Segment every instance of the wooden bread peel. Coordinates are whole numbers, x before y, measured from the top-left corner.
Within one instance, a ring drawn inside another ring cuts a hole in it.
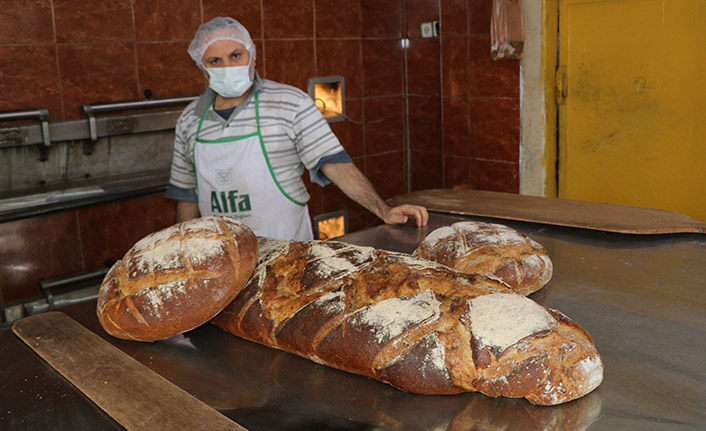
[[[246,429],[229,419],[120,350],[63,313],[54,311],[27,317],[15,323],[12,328],[14,333],[48,363],[115,420],[128,430],[227,430],[242,431]]]
[[[666,210],[592,202],[550,198],[504,193],[463,189],[428,189],[397,196],[389,200],[391,205],[412,204],[425,206],[428,210],[448,213],[489,217],[605,231],[632,234],[702,233],[706,233],[706,223],[694,220],[683,214]]]

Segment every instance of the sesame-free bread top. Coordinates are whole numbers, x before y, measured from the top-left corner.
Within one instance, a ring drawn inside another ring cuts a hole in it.
[[[292,242],[260,238],[259,264],[241,294],[211,321],[225,330],[246,339],[289,352],[338,369],[371,377],[406,391],[425,394],[452,394],[477,390],[491,396],[523,397],[536,404],[553,405],[581,397],[594,389],[602,380],[603,365],[591,338],[584,330],[560,313],[543,307],[526,297],[516,294],[503,282],[478,274],[465,274],[437,263],[407,255],[331,241]]]
[[[97,306],[97,314],[102,327],[110,334],[119,338],[143,341],[153,341],[163,339],[195,328],[208,321],[225,307],[240,292],[251,275],[257,260],[258,250],[257,239],[251,229],[235,219],[224,217],[204,217],[180,223],[151,234],[136,243],[111,269],[104,279],[99,291]]]
[[[552,278],[553,266],[545,248],[534,240],[504,225],[471,221],[464,221],[441,227],[428,234],[413,253],[416,256],[437,262],[465,273],[479,273],[497,278],[508,284],[516,293],[528,295],[542,288]]]

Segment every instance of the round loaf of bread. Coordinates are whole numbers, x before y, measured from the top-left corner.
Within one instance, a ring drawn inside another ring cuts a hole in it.
[[[229,304],[242,289],[252,273],[258,258],[258,245],[256,237],[250,228],[235,219],[226,217],[204,217],[190,220],[148,235],[137,243],[113,266],[104,279],[100,288],[97,303],[97,314],[102,327],[110,334],[118,338],[143,341],[153,341],[167,338],[195,328],[208,321]]]
[[[540,289],[552,278],[553,266],[545,248],[530,238],[504,225],[479,222],[468,221],[456,223],[433,230],[419,245],[415,251],[414,255],[445,265],[465,273],[478,273],[498,278],[506,283],[518,294],[528,295]]]

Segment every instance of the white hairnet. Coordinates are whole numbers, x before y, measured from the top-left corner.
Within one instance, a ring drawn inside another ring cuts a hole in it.
[[[199,67],[204,68],[202,60],[204,54],[207,48],[213,43],[220,40],[230,40],[238,42],[244,45],[250,54],[250,63],[254,62],[256,55],[256,48],[246,28],[236,20],[228,17],[217,17],[201,25],[197,31],[188,49],[189,54]]]

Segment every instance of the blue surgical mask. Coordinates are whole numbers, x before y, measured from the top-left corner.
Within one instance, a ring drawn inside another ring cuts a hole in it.
[[[210,78],[208,86],[221,96],[228,98],[233,98],[242,96],[252,85],[253,81],[250,77],[250,64],[242,66],[207,68],[205,69]]]

